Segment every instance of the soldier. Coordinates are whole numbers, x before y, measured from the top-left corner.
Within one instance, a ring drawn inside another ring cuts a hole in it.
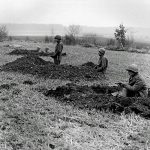
[[[122,91],[120,95],[120,96],[131,97],[146,97],[148,96],[148,92],[146,84],[144,80],[140,77],[137,65],[133,64],[129,66],[126,70],[128,71],[129,77],[129,83],[127,84],[120,83],[121,88],[122,86]]]
[[[105,73],[108,66],[108,60],[105,56],[104,58],[105,53],[105,49],[104,48],[100,48],[98,54],[99,52],[99,56],[98,65],[94,68],[99,72]]]
[[[40,48],[41,49],[38,45],[37,50],[37,52],[40,52]]]
[[[55,49],[55,52],[53,56],[51,57],[54,59],[54,63],[57,65],[59,65],[61,61],[61,57],[63,48],[63,43],[61,41],[61,36],[60,35],[56,35],[54,39],[55,41],[56,42],[57,42]]]

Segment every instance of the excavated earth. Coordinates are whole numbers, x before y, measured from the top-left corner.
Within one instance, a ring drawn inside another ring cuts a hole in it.
[[[10,62],[2,66],[1,69],[2,71],[6,71],[19,72],[25,74],[29,74],[36,75],[49,78],[54,79],[73,80],[100,80],[104,79],[104,75],[98,72],[94,69],[95,65],[94,63],[90,62],[84,64],[79,66],[74,66],[65,64],[63,65],[55,65],[54,63],[43,60],[43,59],[36,55],[29,55],[19,58],[12,62]]]
[[[120,113],[124,112],[127,113],[134,112],[146,118],[150,118],[150,98],[134,98],[114,97],[111,93],[115,92],[119,90],[118,86],[99,85],[94,85],[90,86],[86,85],[83,86],[72,83],[69,83],[63,86],[59,86],[54,90],[46,90],[42,93],[46,96],[49,96],[54,97],[58,100],[71,105],[84,109],[84,108],[91,109],[106,110],[110,110],[116,113]],[[52,62],[48,62],[36,55],[29,55],[17,59],[14,61],[6,64],[1,67],[2,72],[3,71],[7,71],[18,72],[25,74],[29,74],[36,75],[53,79],[61,79],[73,81],[80,80],[87,80],[91,81],[93,80],[97,80],[101,81],[105,79],[104,75],[94,70],[95,64],[91,62],[88,62],[84,64],[79,66],[65,65],[56,65]]]
[[[114,97],[111,93],[115,92],[119,90],[119,87],[117,86],[105,86],[97,85],[87,86],[82,86],[71,83],[65,84],[67,85],[57,87],[55,90],[47,90],[43,93],[45,96],[49,96],[54,97],[58,100],[77,107],[82,109],[86,108],[89,109],[108,110],[109,110],[115,113],[119,113],[125,112],[126,114],[129,113],[133,112],[142,116],[148,119],[150,118],[150,100],[149,98],[127,97]]]

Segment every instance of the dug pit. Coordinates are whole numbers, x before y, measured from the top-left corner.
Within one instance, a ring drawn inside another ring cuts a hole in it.
[[[71,83],[68,84],[65,84],[67,85],[57,87],[55,90],[48,90],[42,94],[46,95],[45,96],[55,97],[58,100],[63,102],[77,107],[83,109],[87,108],[88,109],[108,110],[109,110],[115,113],[123,113],[121,112],[129,113],[133,112],[142,116],[146,118],[150,118],[150,99],[148,98],[143,98],[137,97],[139,98],[131,97],[114,97],[111,93],[118,91],[118,87],[116,86],[105,86],[103,87],[99,85],[86,86],[88,85],[82,86]]]

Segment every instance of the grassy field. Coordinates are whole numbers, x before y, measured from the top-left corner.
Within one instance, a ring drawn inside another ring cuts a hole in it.
[[[0,83],[1,87],[0,96],[0,150],[49,150],[53,149],[60,150],[146,150],[150,149],[150,121],[134,114],[126,115],[117,115],[110,112],[104,112],[96,110],[79,109],[58,101],[54,98],[46,97],[38,91],[45,89],[54,89],[58,86],[63,85],[70,81],[55,80],[39,78],[31,75],[24,75],[14,72],[0,72]],[[140,72],[147,82],[148,86],[150,86],[150,81],[149,77],[150,73],[150,55],[124,52],[119,52],[107,51],[106,56],[109,61],[109,67],[106,74],[108,83],[113,84],[119,81],[127,82],[128,76],[125,69],[129,64],[136,63],[139,65]],[[63,64],[79,65],[89,61],[97,63],[98,59],[97,53],[97,49],[85,48],[77,46],[64,46],[64,51],[68,55],[61,60]],[[30,49],[36,49],[37,45],[43,48],[49,47],[50,51],[54,51],[54,45],[50,44],[14,41],[10,43],[0,43],[0,66],[8,62],[12,61],[21,56],[11,56],[6,54],[14,50],[8,47],[5,47],[6,44],[18,44]],[[28,80],[32,81],[34,85],[27,85],[23,83]],[[80,84],[93,84],[92,82],[80,81]],[[52,61],[52,59],[48,57],[42,57],[46,60]],[[97,83],[100,81],[92,81]]]

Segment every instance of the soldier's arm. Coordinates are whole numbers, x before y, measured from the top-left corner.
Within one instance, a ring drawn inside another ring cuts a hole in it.
[[[102,59],[102,64],[99,68],[98,66],[98,69],[96,70],[101,71],[105,68],[107,64],[105,63],[107,63],[106,60],[107,59]]]
[[[125,85],[125,88],[132,91],[136,91],[140,90],[143,86],[143,81],[138,79],[133,86],[127,85],[129,84]]]

